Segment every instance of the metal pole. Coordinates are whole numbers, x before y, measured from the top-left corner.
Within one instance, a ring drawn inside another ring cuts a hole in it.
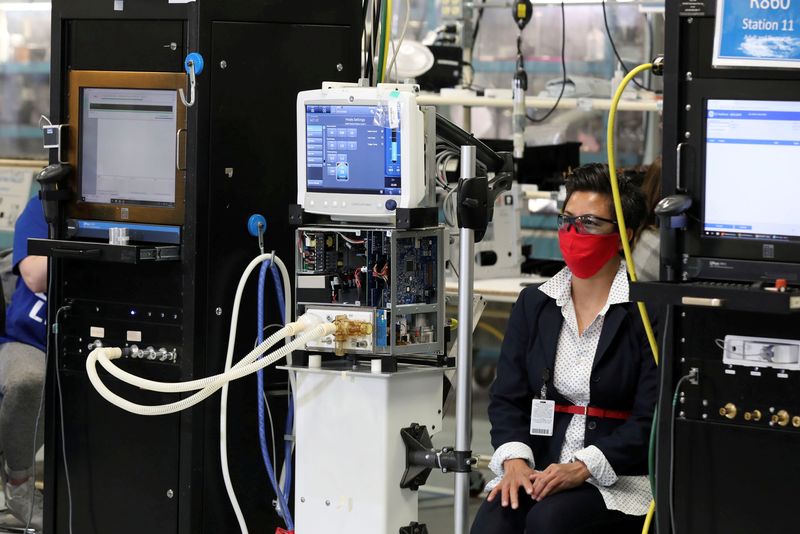
[[[472,397],[472,353],[473,307],[474,254],[475,234],[473,229],[461,228],[459,234],[459,282],[458,299],[459,303],[458,322],[458,342],[456,404],[456,432],[455,451],[471,451]],[[454,534],[467,534],[469,530],[469,496],[470,476],[468,472],[456,472],[455,477]],[[472,146],[461,146],[461,179],[470,179],[475,177],[476,169],[476,148]]]

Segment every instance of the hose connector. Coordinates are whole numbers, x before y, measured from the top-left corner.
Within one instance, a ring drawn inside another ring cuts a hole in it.
[[[655,57],[652,61],[652,70],[651,68],[653,74],[659,76],[663,76],[665,62],[663,54]]]
[[[94,350],[96,350],[103,353],[107,359],[111,360],[121,358],[123,355],[123,350],[119,348],[115,347],[100,347]]]
[[[309,313],[305,313],[299,317],[296,321],[287,324],[286,327],[289,331],[288,336],[294,336],[304,331],[307,331],[313,328],[326,323],[327,321],[321,316]]]
[[[334,352],[337,356],[341,357],[345,355],[345,346],[348,340],[354,337],[360,337],[372,334],[372,324],[365,321],[357,321],[349,319],[346,315],[337,315],[333,322],[336,328],[334,335],[335,344],[334,348]]]

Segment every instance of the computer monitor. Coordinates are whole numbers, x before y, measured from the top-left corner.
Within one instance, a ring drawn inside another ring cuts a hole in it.
[[[70,74],[72,89],[70,114],[75,138],[70,147],[70,160],[76,170],[74,184],[75,200],[70,215],[80,219],[179,225],[183,223],[185,177],[181,162],[185,141],[180,134],[185,130],[185,109],[178,97],[177,89],[185,83],[185,75],[168,73],[123,73],[75,71]]]
[[[797,200],[800,196],[800,182],[793,177],[800,168],[800,102],[755,100],[709,99],[706,106],[705,174],[703,232],[706,237],[732,239],[783,242],[800,242],[800,220],[797,216]]]
[[[398,208],[413,208],[422,206],[428,199],[425,158],[426,131],[424,113],[416,103],[416,86],[381,86],[376,88],[349,86],[302,92],[298,96],[298,202],[306,212],[327,215],[336,220],[390,222]]]
[[[169,207],[175,206],[175,163],[177,108],[178,100],[175,92],[171,90],[82,88],[80,154],[80,195],[83,202]]]

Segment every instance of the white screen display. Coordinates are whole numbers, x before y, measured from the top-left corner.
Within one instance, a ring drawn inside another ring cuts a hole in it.
[[[800,168],[800,102],[741,100],[708,100],[706,112],[706,163],[704,231],[707,236],[778,240],[796,240],[800,235],[800,220],[797,201],[800,196],[800,181],[797,176]]]
[[[175,207],[177,94],[172,90],[85,88],[82,93],[80,155],[81,200],[92,203],[144,205],[158,207]]]

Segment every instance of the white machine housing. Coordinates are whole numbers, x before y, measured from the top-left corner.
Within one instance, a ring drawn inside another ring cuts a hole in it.
[[[297,159],[298,165],[297,202],[305,212],[329,216],[336,221],[394,223],[396,208],[435,207],[435,184],[429,174],[433,169],[432,161],[435,154],[435,113],[432,108],[420,107],[416,101],[420,86],[413,84],[380,84],[376,87],[363,87],[356,84],[325,82],[322,89],[299,92],[297,100]],[[399,195],[371,194],[356,193],[345,190],[334,192],[327,190],[323,192],[309,191],[307,185],[306,115],[308,105],[379,106],[384,107],[399,120],[400,142],[401,191]]]
[[[418,492],[399,488],[406,465],[406,449],[399,430],[415,422],[426,426],[431,435],[439,433],[442,427],[443,368],[402,366],[396,373],[371,372],[368,365],[358,369],[281,367],[296,375],[296,448],[295,527],[297,532],[336,534],[396,534],[400,528],[418,520]]]

